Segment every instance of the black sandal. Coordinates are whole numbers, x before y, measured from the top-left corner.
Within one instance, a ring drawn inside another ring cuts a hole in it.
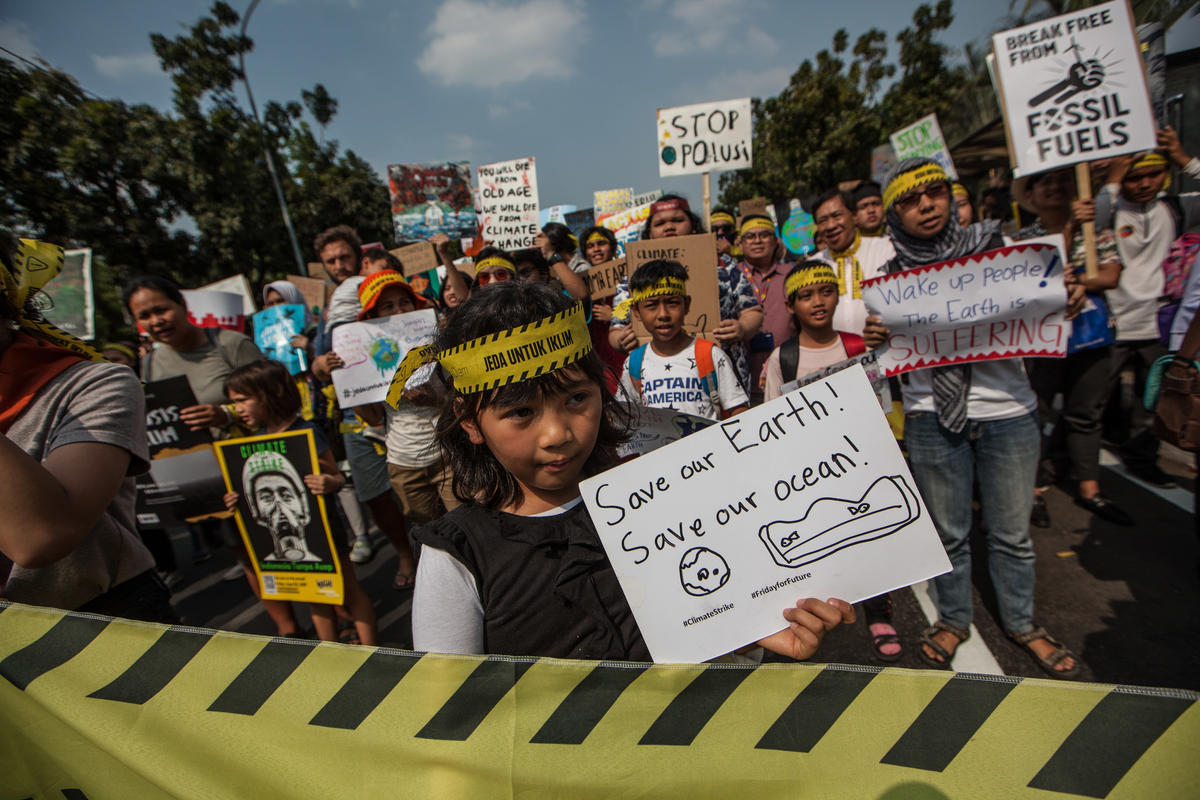
[[[919,643],[923,646],[917,649],[921,657],[926,663],[937,669],[949,669],[951,661],[956,653],[959,646],[970,638],[970,631],[961,629],[938,620],[922,632]],[[934,639],[935,635],[942,632],[950,633],[959,640],[953,652],[949,652]],[[927,653],[924,646],[928,646],[940,659],[935,658]]]
[[[1043,627],[1039,626],[1023,634],[1008,633],[1009,638],[1025,650],[1045,673],[1056,679],[1074,679],[1080,674],[1082,667],[1082,661],[1063,644],[1049,635]],[[1044,639],[1056,648],[1046,657],[1041,657],[1030,647],[1030,643],[1038,639]],[[1075,663],[1070,669],[1062,670],[1054,669],[1058,664],[1068,657],[1073,658]]]

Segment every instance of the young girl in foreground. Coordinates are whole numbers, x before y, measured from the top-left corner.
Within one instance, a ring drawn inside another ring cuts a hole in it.
[[[438,424],[438,438],[454,475],[454,492],[466,504],[413,534],[423,546],[413,606],[414,649],[448,653],[488,653],[592,659],[649,660],[649,653],[579,494],[580,481],[616,464],[615,447],[626,433],[616,416],[618,406],[603,384],[603,365],[592,351],[582,309],[561,294],[536,284],[508,282],[474,295],[459,309],[432,348],[455,383]],[[807,599],[783,612],[784,629],[758,643],[774,651],[800,660],[812,656],[827,629],[854,621],[854,610],[844,601]],[[572,343],[549,353],[544,363],[560,365],[551,372],[527,379],[538,367],[527,363],[510,375],[489,356],[522,342],[504,334],[523,326],[558,335],[553,341]],[[486,339],[457,353],[445,351],[482,337]]]
[[[225,385],[226,393],[243,422],[259,435],[312,429],[321,472],[302,477],[311,493],[332,498],[345,484],[345,478],[338,469],[329,445],[323,433],[310,422],[300,419],[301,400],[295,384],[284,365],[274,361],[258,361],[239,368],[230,374]],[[338,555],[342,568],[345,611],[353,621],[359,642],[364,645],[377,645],[377,625],[373,605],[358,581],[346,553],[339,551]],[[338,641],[336,606],[329,604],[310,603],[310,610],[318,640]],[[280,601],[263,601],[274,618],[282,609],[290,618],[291,606]],[[224,498],[227,509],[237,510],[238,493],[230,491]],[[243,564],[256,595],[261,598],[260,586],[248,568]],[[345,536],[337,532],[332,538],[339,546],[345,542]]]

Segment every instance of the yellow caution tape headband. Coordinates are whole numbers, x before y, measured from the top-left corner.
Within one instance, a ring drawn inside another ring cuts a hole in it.
[[[570,308],[521,327],[482,336],[438,353],[432,346],[416,348],[407,355],[396,372],[386,398],[390,405],[397,407],[407,381],[419,367],[436,360],[452,376],[456,392],[465,395],[498,388],[513,383],[540,377],[584,358],[593,349],[583,304],[577,303]]]
[[[743,221],[739,233],[742,237],[749,232],[756,230],[766,230],[774,234],[776,228],[769,218],[759,217],[753,217]]]
[[[937,181],[948,181],[948,177],[944,170],[939,165],[931,163],[923,165],[917,169],[899,174],[888,184],[883,196],[883,202],[885,210],[889,209],[898,198],[920,186]]]
[[[839,279],[833,268],[827,265],[821,265],[796,271],[788,275],[785,281],[785,297],[790,300],[793,294],[801,289],[818,284],[839,284]]]
[[[478,274],[486,269],[497,267],[505,269],[515,274],[516,270],[514,264],[507,259],[497,256],[492,256],[475,263],[475,272]]]
[[[722,224],[727,224],[733,226],[735,223],[734,217],[730,214],[725,212],[718,212],[711,215],[710,219],[711,225]]]
[[[596,231],[587,237],[584,245],[587,246],[597,241],[608,243],[609,239],[600,232]]]
[[[1160,168],[1165,169],[1169,168],[1170,163],[1166,156],[1156,151],[1149,151],[1132,161],[1128,171],[1129,172],[1140,169],[1149,168]],[[1171,183],[1170,173],[1168,173],[1162,188],[1165,190],[1170,187]]]
[[[970,197],[969,192],[963,184],[958,182],[952,182],[952,191],[953,195],[957,196]]]
[[[37,240],[20,238],[11,269],[0,261],[0,281],[5,297],[18,315],[17,322],[22,330],[53,345],[69,350],[82,357],[94,361],[105,361],[102,355],[89,345],[74,336],[31,314],[27,304],[51,280],[61,271],[66,256],[62,247]]]
[[[680,295],[687,295],[685,282],[677,278],[665,277],[660,279],[648,287],[634,292],[630,298],[632,305],[654,296]]]

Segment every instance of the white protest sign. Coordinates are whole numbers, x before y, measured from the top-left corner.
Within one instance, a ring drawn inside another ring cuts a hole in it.
[[[680,412],[667,408],[658,408],[629,403],[622,403],[631,420],[629,440],[617,446],[618,457],[622,460],[627,460],[650,452],[716,423],[712,420]]]
[[[209,290],[226,292],[241,295],[243,302],[243,312],[245,316],[250,317],[257,312],[257,306],[247,278],[243,275],[235,275],[198,287],[199,290]]]
[[[878,347],[803,376],[795,380],[782,384],[781,393],[786,394],[835,374],[856,364],[861,365],[870,381],[878,393],[881,387],[886,388],[886,375],[879,363],[879,359],[888,350],[887,345],[883,344]]]
[[[624,255],[626,245],[639,239],[643,228],[650,216],[651,203],[625,210],[608,216],[597,223],[612,231],[617,241],[619,255]]]
[[[805,597],[837,597],[853,603],[948,571],[951,565],[863,370],[858,366],[709,427],[581,483],[582,496],[655,662],[698,662],[731,651],[785,628],[782,611]]]
[[[880,356],[880,363],[889,377],[915,369],[941,365],[1026,356],[1063,357],[1071,330],[1065,319],[1066,296],[1062,261],[1056,247],[1045,244],[1020,244],[980,254],[871,278],[862,282],[862,296],[870,313],[882,318],[882,324],[890,330],[887,352]]]
[[[333,370],[332,376],[339,403],[343,408],[383,401],[391,384],[393,375],[403,359],[412,348],[429,342],[437,332],[436,313],[430,308],[382,318],[343,324],[334,329],[332,336],[332,348],[344,362],[344,367]]]
[[[201,289],[196,290],[182,290],[190,322],[200,327],[217,327],[242,332],[245,326],[244,300],[241,295],[230,292]]]
[[[530,157],[480,166],[477,170],[479,186],[479,210],[478,217],[484,239],[494,246],[509,250],[531,247],[535,237],[540,230],[537,181],[534,158]]]
[[[1138,42],[1129,17],[1125,0],[1116,0],[994,34],[992,38],[996,72],[1010,143],[1015,160],[1014,175],[1021,176],[1081,162],[1113,157],[1156,147],[1155,125]]]
[[[929,158],[935,160],[954,181],[958,176],[953,164],[948,148],[938,122],[936,114],[931,114],[889,135],[895,159],[900,160],[915,157]]]
[[[706,103],[658,110],[656,128],[660,178],[722,170],[744,169],[752,166],[752,139],[753,125],[750,98],[722,102]]]

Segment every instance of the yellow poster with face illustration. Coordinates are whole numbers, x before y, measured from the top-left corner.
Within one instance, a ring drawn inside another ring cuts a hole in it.
[[[227,491],[238,494],[236,520],[243,541],[251,560],[263,599],[335,604],[343,603],[342,569],[330,529],[325,498],[310,491],[304,482],[304,476],[319,473],[320,469],[313,430],[301,430],[228,440],[214,443]]]

